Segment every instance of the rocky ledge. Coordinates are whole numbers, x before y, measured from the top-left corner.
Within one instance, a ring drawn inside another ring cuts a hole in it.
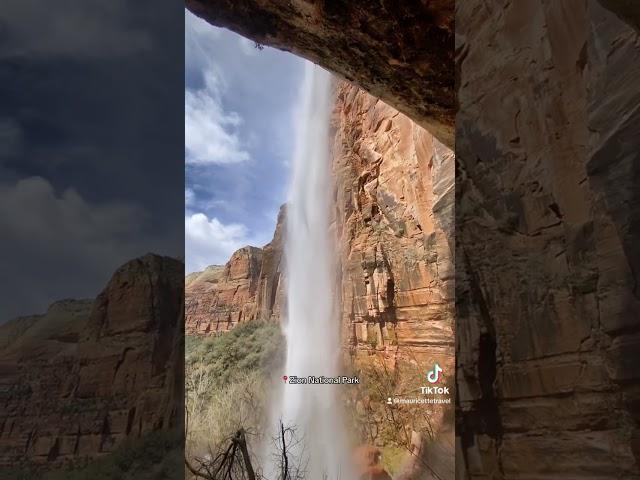
[[[284,2],[280,0],[186,0],[186,8],[214,25],[229,28],[257,42],[290,51],[314,62],[358,85],[405,113],[431,132],[444,144],[452,148],[454,141],[455,93],[454,48],[454,0],[437,0],[414,2],[357,2],[346,0],[296,0]]]

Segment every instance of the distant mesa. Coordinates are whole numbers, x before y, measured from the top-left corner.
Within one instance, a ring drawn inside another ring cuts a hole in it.
[[[125,263],[115,272],[105,288],[95,300],[63,300],[53,303],[45,314],[17,318],[0,326],[0,398],[3,404],[0,414],[0,423],[3,427],[0,443],[0,466],[18,466],[33,463],[54,467],[110,453],[126,439],[150,432],[178,427],[183,392],[181,360],[184,354],[181,347],[183,311],[184,264],[172,258],[149,254]]]
[[[233,253],[229,261],[223,266],[211,265],[202,272],[195,272],[185,277],[185,333],[189,335],[214,335],[230,330],[240,323],[255,320],[279,320],[283,305],[284,293],[281,279],[283,272],[283,244],[286,209],[284,204],[280,209],[274,234],[272,241],[262,248],[246,246]]]

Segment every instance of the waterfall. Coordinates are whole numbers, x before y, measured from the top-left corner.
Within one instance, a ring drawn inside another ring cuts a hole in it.
[[[333,100],[331,74],[308,62],[305,68],[305,76],[300,100],[301,114],[299,120],[286,224],[286,240],[287,322],[285,328],[287,343],[286,375],[299,377],[318,376],[333,377],[339,375],[340,353],[340,323],[335,300],[335,283],[336,249],[330,229],[329,220],[333,187],[331,173],[329,126]],[[349,480],[349,454],[338,394],[339,385],[321,385],[284,383],[279,415],[285,426],[293,426],[301,443],[290,450],[296,461],[306,464],[306,480],[338,479]]]

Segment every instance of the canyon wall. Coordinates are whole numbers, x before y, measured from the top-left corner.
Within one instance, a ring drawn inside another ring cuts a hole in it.
[[[4,341],[0,349],[0,465],[15,467],[29,463],[57,466],[103,455],[112,451],[127,438],[136,438],[148,432],[171,429],[181,430],[183,395],[183,338],[182,333],[184,264],[171,258],[148,255],[127,263],[117,270],[102,293],[94,300],[66,300],[54,303],[45,314],[17,319],[0,327]]]
[[[351,392],[361,430],[361,440],[384,448],[383,458],[392,444],[420,454],[407,463],[398,478],[454,478],[454,424],[453,419],[455,392],[454,289],[455,282],[453,229],[454,213],[454,154],[428,132],[403,114],[357,87],[341,81],[337,87],[336,104],[332,121],[335,133],[332,152],[335,184],[334,225],[339,254],[338,297],[342,315],[343,343],[351,365],[364,374],[362,389]],[[428,384],[426,375],[437,364],[444,370],[439,385],[451,386],[450,404],[390,406],[386,403],[388,397],[426,399],[419,388]],[[429,471],[439,475],[431,477]]]
[[[409,118],[355,86],[340,81],[336,87],[336,100],[332,120],[332,166],[335,188],[331,225],[336,238],[340,265],[336,280],[338,301],[340,305],[345,348],[356,361],[375,355],[383,356],[393,367],[396,359],[402,357],[427,364],[438,362],[452,375],[454,364],[454,276],[452,252],[454,157],[452,152]],[[284,312],[283,243],[284,207],[279,215],[273,241],[263,248],[247,246],[235,251],[225,266],[213,266],[186,278],[186,333],[206,335],[226,331],[244,321],[278,319]]]
[[[453,368],[454,328],[454,277],[451,233],[453,225],[454,177],[454,158],[452,152],[406,116],[355,86],[342,81],[338,86],[333,122],[335,137],[333,148],[333,167],[335,182],[335,227],[341,264],[340,285],[344,337],[355,357],[365,358],[372,353],[382,353],[392,359],[398,356],[413,357],[426,365],[437,362],[449,368]]]
[[[632,240],[639,230],[638,161],[640,48],[637,32],[593,1],[551,2],[488,2],[459,2],[457,9],[457,68],[460,73],[456,144],[457,327],[459,478],[486,478],[638,478],[639,370],[639,341],[638,248]]]
[[[185,334],[190,335],[209,335],[226,332],[241,322],[256,320],[279,320],[284,304],[284,283],[281,279],[284,267],[283,256],[284,225],[286,208],[282,206],[278,215],[277,223],[272,241],[262,248],[247,246],[235,251],[225,266],[210,266],[202,272],[195,272],[185,278]]]
[[[357,390],[350,389],[358,410],[365,409],[360,422],[382,424],[392,412],[386,405],[387,396],[421,396],[420,387],[426,384],[425,373],[437,364],[443,368],[443,383],[453,388],[455,375],[453,234],[454,200],[454,154],[420,126],[398,111],[353,85],[341,81],[336,84],[335,103],[331,121],[331,151],[334,185],[331,226],[336,242],[338,262],[335,290],[346,362],[349,368],[390,372],[384,381],[390,384],[384,399],[371,400],[370,395],[376,386],[370,383]],[[211,335],[226,331],[240,323],[260,319],[279,320],[284,314],[282,238],[285,213],[281,210],[273,241],[264,248],[245,247],[235,252],[225,267],[211,267],[186,278],[186,330],[188,334]],[[397,426],[407,438],[397,438],[398,432],[391,432],[390,437],[410,447],[415,438],[412,429],[423,429],[417,418],[427,411],[439,444],[424,454],[444,478],[453,478],[453,391],[450,404],[431,408],[420,405],[408,407]],[[389,438],[372,428],[363,440],[381,446],[388,445]]]

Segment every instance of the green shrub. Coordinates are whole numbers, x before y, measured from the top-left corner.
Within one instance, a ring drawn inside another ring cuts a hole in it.
[[[284,361],[284,340],[278,324],[254,321],[242,324],[229,332],[217,337],[187,337],[185,344],[186,359],[185,384],[186,388],[187,442],[187,453],[189,457],[202,455],[241,428],[253,434],[259,434],[268,415],[266,408],[269,389],[267,384],[279,377]]]
[[[186,360],[187,370],[199,364],[205,366],[213,386],[222,387],[252,372],[257,371],[265,373],[280,368],[284,361],[284,341],[279,324],[255,321],[251,321],[240,325],[229,332],[217,337],[187,337],[185,342]]]

